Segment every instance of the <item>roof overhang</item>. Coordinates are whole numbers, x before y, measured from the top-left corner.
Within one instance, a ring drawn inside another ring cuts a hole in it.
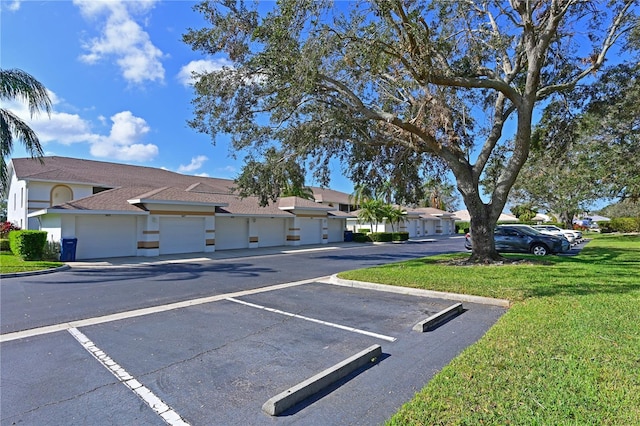
[[[226,207],[230,204],[222,202],[205,202],[185,201],[169,200],[147,199],[130,199],[126,201],[133,205],[137,205],[142,204],[146,205],[151,204],[176,205],[185,206],[193,206],[216,207]]]
[[[111,210],[92,210],[70,209],[60,209],[48,208],[46,209],[39,210],[28,214],[27,217],[36,217],[43,216],[49,214],[72,215],[124,215],[145,216],[149,215],[149,212],[141,210],[139,212],[133,211]]]

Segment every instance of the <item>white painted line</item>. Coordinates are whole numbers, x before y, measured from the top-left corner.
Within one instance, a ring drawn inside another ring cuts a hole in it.
[[[236,303],[270,312],[304,320],[323,325],[348,331],[373,337],[390,342],[396,342],[396,338],[359,329],[312,318],[288,312],[266,307],[264,306],[242,301],[228,296],[227,300]]]
[[[159,398],[150,390],[136,380],[120,366],[116,363],[81,332],[76,328],[71,327],[68,331],[86,350],[108,370],[121,382],[126,386],[140,398],[157,414],[168,424],[172,426],[189,426],[189,424],[174,410]]]
[[[333,246],[329,247],[313,248],[309,249],[291,250],[285,250],[281,251],[281,253],[290,254],[300,253],[311,252],[319,251],[336,250],[340,248],[338,247]]]
[[[63,331],[73,328],[82,327],[148,315],[193,306],[224,300],[230,297],[237,297],[282,289],[312,283],[321,280],[325,280],[329,277],[320,277],[312,279],[280,284],[254,289],[206,297],[152,307],[123,312],[97,317],[63,323],[15,332],[0,335],[0,343],[30,337]]]

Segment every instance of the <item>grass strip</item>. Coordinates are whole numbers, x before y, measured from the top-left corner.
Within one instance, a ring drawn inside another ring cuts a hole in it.
[[[28,272],[49,269],[62,266],[65,263],[52,261],[25,261],[10,252],[0,252],[0,274],[23,272]]]
[[[458,254],[416,260],[339,274],[342,278],[510,299],[513,306],[479,341],[465,350],[436,376],[388,421],[389,425],[551,424],[556,425],[623,425],[640,424],[640,279],[640,236],[623,236],[603,235],[592,240],[577,257],[556,256],[541,258],[521,255],[508,257],[522,259],[521,263],[496,266],[455,266],[465,256]]]

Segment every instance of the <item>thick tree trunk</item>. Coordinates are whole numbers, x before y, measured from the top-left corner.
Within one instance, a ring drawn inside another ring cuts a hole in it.
[[[473,202],[468,208],[471,217],[470,232],[472,240],[472,254],[469,260],[470,263],[483,263],[487,264],[504,260],[495,249],[494,233],[494,229],[497,222],[497,217],[493,218],[489,213],[491,207],[481,203],[475,206]]]

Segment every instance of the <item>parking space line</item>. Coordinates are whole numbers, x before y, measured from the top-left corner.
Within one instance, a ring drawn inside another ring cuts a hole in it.
[[[76,328],[69,328],[68,331],[84,348],[122,383],[132,391],[140,398],[157,414],[168,424],[172,426],[189,426],[189,424],[174,410],[159,398],[150,390],[139,382],[98,347],[85,335]]]
[[[57,324],[9,333],[0,334],[0,343],[57,332],[64,331],[76,327],[82,327],[142,316],[183,308],[224,300],[229,297],[237,297],[288,288],[320,281],[328,279],[328,277],[320,277],[311,279],[274,285],[253,289],[188,300],[179,302],[128,311],[80,320]]]
[[[392,337],[355,328],[308,317],[259,305],[236,299],[232,297],[227,297],[225,300],[274,313],[308,321],[315,323],[340,329],[377,338],[383,340],[391,342],[395,342],[397,338]]]

